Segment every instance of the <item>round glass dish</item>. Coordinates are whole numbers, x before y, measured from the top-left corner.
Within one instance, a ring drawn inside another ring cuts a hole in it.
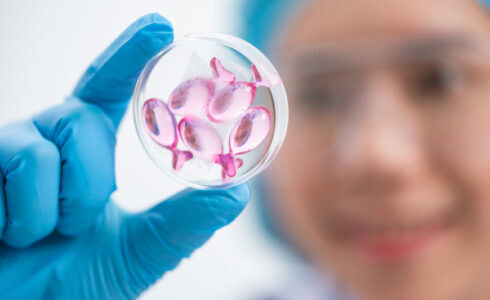
[[[168,175],[193,188],[206,189],[227,188],[246,181],[266,168],[278,152],[285,138],[288,120],[288,108],[286,92],[279,75],[270,61],[257,49],[245,41],[233,36],[221,34],[193,34],[176,41],[165,48],[147,64],[138,80],[133,97],[134,120],[139,138],[146,151],[156,165]]]

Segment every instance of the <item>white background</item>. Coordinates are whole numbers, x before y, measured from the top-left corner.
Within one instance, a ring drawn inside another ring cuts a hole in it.
[[[79,77],[91,61],[127,26],[139,17],[150,12],[159,12],[173,23],[176,39],[185,34],[210,31],[228,33],[237,32],[240,15],[236,8],[238,1],[225,0],[133,1],[95,1],[28,1],[0,0],[0,126],[12,121],[28,117],[62,101],[71,91]],[[278,288],[288,277],[293,268],[286,253],[270,241],[258,222],[253,199],[246,210],[233,224],[217,233],[204,247],[194,253],[190,260],[184,260],[177,269],[169,273],[144,295],[142,299],[244,299]],[[118,137],[116,164],[118,190],[114,196],[119,204],[129,210],[135,211],[144,210],[184,187],[161,173],[152,163],[143,151],[136,136],[131,114],[127,114],[123,121]]]

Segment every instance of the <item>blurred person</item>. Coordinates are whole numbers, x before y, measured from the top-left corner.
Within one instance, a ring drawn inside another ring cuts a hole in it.
[[[490,142],[486,140],[490,107],[489,14],[480,2],[467,0],[384,0],[374,1],[324,0],[299,2],[283,1],[247,1],[247,39],[274,57],[288,91],[291,113],[288,137],[278,157],[263,178],[263,200],[266,218],[275,234],[318,272],[317,289],[307,284],[304,293],[286,294],[281,299],[389,299],[426,300],[489,299],[490,239]],[[172,41],[172,26],[162,17],[153,13],[135,22],[90,66],[67,101],[30,119],[0,128],[0,273],[0,291],[3,299],[133,299],[205,242],[216,230],[232,221],[246,205],[249,195],[247,187],[243,185],[228,190],[198,191],[187,190],[168,199],[146,213],[130,214],[119,209],[110,199],[114,184],[114,158],[115,134],[139,73],[152,56]]]
[[[279,299],[457,300],[462,299],[490,299],[490,141],[487,137],[490,124],[490,16],[482,2],[461,0],[403,1],[399,0],[373,1],[324,0],[303,2],[287,1],[245,1],[246,17],[245,37],[274,57],[287,88],[291,113],[287,139],[264,179],[266,217],[276,233],[319,273],[316,286],[324,285],[323,294],[303,279],[304,289]]]

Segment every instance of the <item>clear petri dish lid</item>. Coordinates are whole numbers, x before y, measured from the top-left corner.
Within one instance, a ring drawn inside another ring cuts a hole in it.
[[[278,73],[270,61],[256,48],[242,39],[229,35],[209,33],[188,35],[166,47],[146,65],[137,83],[133,97],[134,120],[139,138],[145,150],[156,165],[169,176],[193,188],[206,189],[227,188],[246,181],[266,168],[278,152],[285,138],[288,121],[288,107],[286,91]]]

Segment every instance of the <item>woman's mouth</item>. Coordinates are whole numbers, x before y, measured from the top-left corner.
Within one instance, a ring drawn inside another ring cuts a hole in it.
[[[447,213],[436,216],[428,217],[410,222],[344,222],[335,222],[334,230],[336,240],[349,247],[371,261],[378,262],[400,261],[408,259],[414,256],[436,240],[445,234],[453,227],[456,222],[458,214],[454,213]]]

